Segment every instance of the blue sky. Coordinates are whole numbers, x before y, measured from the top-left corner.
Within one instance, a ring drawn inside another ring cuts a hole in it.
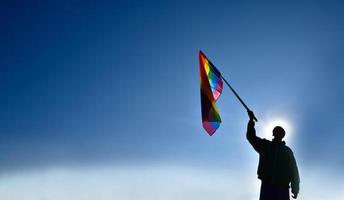
[[[301,179],[308,183],[308,189],[318,179],[332,181],[331,177],[342,176],[340,169],[344,166],[341,127],[344,121],[342,101],[344,97],[342,86],[344,39],[344,4],[339,2],[292,2],[218,1],[214,2],[140,1],[28,1],[3,3],[0,9],[0,44],[0,175],[0,192],[7,198],[11,191],[3,184],[12,180],[15,188],[25,187],[14,181],[20,179],[27,181],[40,180],[44,175],[47,184],[60,173],[68,177],[79,179],[86,178],[81,172],[91,170],[97,178],[104,170],[117,177],[120,169],[129,174],[127,180],[130,187],[141,182],[129,177],[131,168],[139,174],[152,173],[156,167],[162,172],[153,175],[159,184],[172,167],[178,184],[187,173],[196,169],[216,177],[224,175],[229,182],[233,174],[250,174],[249,182],[256,181],[255,175],[257,156],[245,140],[247,117],[245,111],[226,87],[218,101],[218,105],[223,123],[214,136],[209,137],[201,127],[198,60],[198,50],[204,51],[210,59],[239,93],[260,120],[257,124],[258,135],[266,136],[265,130],[274,120],[281,119],[287,122],[290,127],[291,139],[287,142],[294,151],[301,170]],[[23,195],[31,194],[32,199],[43,198],[34,187]],[[191,191],[200,189],[196,184],[182,197],[198,198]],[[313,171],[323,177],[306,176],[302,176],[304,171]],[[63,199],[73,198],[62,189]],[[100,192],[100,188],[88,186],[90,191]],[[97,179],[87,180],[93,184],[103,182]],[[108,198],[115,198],[117,193],[110,193]],[[146,193],[147,199],[153,199],[152,194]],[[124,195],[120,199],[136,199]],[[248,197],[238,194],[238,199]],[[12,195],[11,199],[23,199]]]

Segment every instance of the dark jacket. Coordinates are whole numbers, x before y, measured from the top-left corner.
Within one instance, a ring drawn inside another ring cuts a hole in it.
[[[292,193],[299,193],[299,184],[300,180],[297,165],[292,150],[287,146],[286,146],[284,141],[280,142],[275,141],[271,141],[257,137],[253,121],[249,121],[247,129],[247,133],[246,135],[248,140],[253,147],[259,154],[259,162],[257,174],[258,174],[258,178],[267,183],[284,187],[289,187],[289,183],[291,183]]]

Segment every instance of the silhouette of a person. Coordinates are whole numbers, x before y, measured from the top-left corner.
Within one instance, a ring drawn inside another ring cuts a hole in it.
[[[292,198],[296,199],[298,195],[299,191],[299,184],[300,180],[297,165],[292,151],[286,144],[282,139],[285,135],[285,132],[283,128],[277,125],[273,130],[273,135],[274,137],[272,141],[267,140],[256,136],[255,123],[253,120],[254,118],[254,113],[251,111],[247,111],[250,118],[248,123],[246,136],[248,141],[259,154],[258,177],[261,181],[260,200],[290,200],[289,195],[289,184],[291,187],[291,191],[293,194]]]

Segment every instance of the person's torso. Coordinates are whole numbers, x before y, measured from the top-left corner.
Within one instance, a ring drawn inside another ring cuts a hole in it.
[[[284,142],[280,142],[280,143],[264,140],[262,151],[260,153],[259,163],[258,170],[258,177],[263,181],[274,184],[288,187],[291,177],[290,162],[291,150],[286,146]]]

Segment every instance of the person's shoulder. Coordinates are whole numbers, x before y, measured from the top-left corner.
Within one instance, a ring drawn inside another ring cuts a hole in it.
[[[293,155],[293,151],[292,150],[289,146],[285,145],[284,148],[287,153],[288,151],[288,154]]]
[[[264,138],[262,138],[262,142],[266,143],[270,143],[273,142]]]
[[[273,142],[267,139],[263,138],[262,137],[261,141],[264,146],[270,146],[272,143]]]

